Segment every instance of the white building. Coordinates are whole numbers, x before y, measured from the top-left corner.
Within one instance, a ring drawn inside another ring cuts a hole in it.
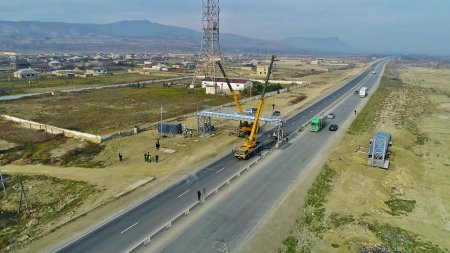
[[[100,75],[104,75],[108,73],[107,70],[107,69],[96,67],[95,68],[86,70],[86,74],[89,75],[97,76]]]
[[[229,79],[232,89],[236,91],[241,91],[252,86],[252,81],[245,79]],[[229,90],[228,86],[224,78],[217,78],[216,80],[218,92],[227,91]],[[202,82],[202,88],[210,87],[214,87],[215,85],[212,79],[210,78],[205,78]]]
[[[56,60],[53,60],[49,62],[48,65],[49,67],[56,68],[62,67],[62,63]]]
[[[38,72],[30,68],[28,69],[21,69],[13,73],[15,78],[24,79],[29,79],[38,77]]]

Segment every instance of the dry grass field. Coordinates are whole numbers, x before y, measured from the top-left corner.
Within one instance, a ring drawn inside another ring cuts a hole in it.
[[[212,106],[231,102],[232,98],[222,95],[206,95],[203,89],[194,90],[176,87],[171,88],[155,87],[150,86],[145,88],[126,88],[95,90],[76,93],[70,93],[46,97],[23,99],[20,104],[14,101],[0,103],[0,109],[5,114],[42,123],[93,134],[105,134],[143,124],[157,122],[160,118],[160,107],[163,106],[163,117],[168,118],[194,112],[205,105]]]
[[[295,226],[280,248],[281,252],[450,252],[450,181],[450,131],[448,127],[450,118],[448,86],[448,69],[441,70],[406,66],[400,62],[389,63],[385,76],[379,88],[354,122],[338,147],[334,151],[322,172],[308,193],[302,215],[298,218]],[[368,141],[376,130],[392,132],[393,142],[390,168],[385,170],[367,166],[367,154],[354,151],[358,146],[367,147]]]

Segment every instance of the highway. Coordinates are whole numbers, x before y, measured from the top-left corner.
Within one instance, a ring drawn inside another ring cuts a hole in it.
[[[311,134],[302,134],[283,148],[264,160],[265,166],[245,175],[242,180],[247,182],[243,188],[231,187],[225,190],[224,198],[229,198],[222,201],[202,219],[209,222],[195,223],[177,238],[158,249],[152,249],[150,244],[146,249],[151,251],[172,252],[214,252],[211,245],[213,241],[226,241],[229,249],[237,249],[245,235],[255,227],[258,221],[275,201],[279,198],[301,172],[301,166],[290,166],[294,164],[307,164],[314,157],[309,154],[322,148],[331,133],[326,130],[315,135]],[[253,160],[242,161],[235,159],[231,153],[200,170],[187,176],[182,180],[150,199],[140,204],[69,244],[59,248],[54,252],[126,252],[164,224],[197,201],[197,191],[205,189],[206,193],[210,192],[251,162]],[[297,131],[299,127],[346,93],[350,93],[358,87],[363,85],[369,87],[369,92],[378,79],[385,62],[376,64],[376,75],[372,75],[370,68],[354,78],[340,88],[311,105],[287,120],[284,129],[287,134]],[[335,112],[337,125],[344,119],[344,115],[352,114],[355,107],[361,99],[356,95],[352,94],[341,103]],[[269,139],[270,133],[263,133],[262,141]],[[268,148],[272,147],[275,143],[269,142]],[[227,194],[231,191],[239,191],[235,194]]]

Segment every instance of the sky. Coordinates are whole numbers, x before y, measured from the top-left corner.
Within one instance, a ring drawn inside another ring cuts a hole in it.
[[[220,0],[220,28],[222,33],[231,33],[254,38],[277,40],[293,37],[337,37],[359,50],[380,53],[441,54],[450,55],[450,0],[283,0]],[[144,19],[162,24],[180,26],[200,30],[201,24],[201,8],[202,0],[13,0],[0,0],[0,20],[19,21],[48,21],[78,23],[107,23],[125,20],[140,20]]]

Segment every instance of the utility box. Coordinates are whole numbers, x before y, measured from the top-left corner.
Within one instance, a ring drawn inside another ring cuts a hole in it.
[[[158,132],[163,133],[177,134],[181,134],[183,133],[182,124],[173,124],[165,122],[157,122]]]

